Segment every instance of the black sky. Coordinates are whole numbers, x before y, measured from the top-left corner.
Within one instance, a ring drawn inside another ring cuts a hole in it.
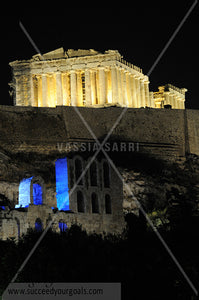
[[[1,97],[0,104],[9,105],[13,105],[8,93],[8,83],[11,79],[11,71],[8,63],[13,60],[28,59],[35,54],[35,50],[30,43],[19,26],[20,20],[42,53],[50,51],[62,46],[66,49],[72,48],[93,49],[100,51],[104,51],[110,49],[117,49],[126,60],[142,68],[144,73],[147,74],[157,57],[162,50],[193,3],[195,1],[165,2],[158,2],[149,1],[134,4],[134,2],[124,6],[115,2],[114,6],[110,5],[108,9],[104,8],[104,4],[98,3],[99,10],[96,4],[91,11],[88,7],[80,8],[67,9],[61,16],[43,16],[26,14],[13,17],[1,17],[1,57],[4,57],[1,61]],[[198,30],[199,26],[199,5],[197,4],[171,44],[149,77],[150,81],[150,91],[156,91],[158,86],[170,83],[180,88],[185,87],[189,90],[186,95],[186,108],[199,109],[199,99],[198,94],[199,78],[198,74],[199,38]]]

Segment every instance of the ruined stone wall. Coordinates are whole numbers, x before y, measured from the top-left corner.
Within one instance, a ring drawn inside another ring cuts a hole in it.
[[[56,195],[55,168],[55,159],[47,155],[42,162],[43,156],[39,157],[39,154],[27,158],[25,154],[18,156],[10,157],[6,164],[9,170],[14,163],[18,171],[18,175],[15,179],[14,173],[8,180],[6,172],[2,175],[0,183],[0,199],[5,198],[9,205],[2,204],[5,206],[5,210],[0,210],[0,238],[5,239],[11,237],[17,238],[27,232],[28,228],[35,228],[35,222],[38,217],[41,221],[45,230],[49,221],[53,220],[52,229],[60,233],[59,222],[65,222],[69,228],[73,223],[81,224],[83,229],[90,233],[92,232],[101,233],[106,232],[117,233],[121,233],[125,226],[122,206],[123,200],[123,195],[122,182],[118,177],[114,170],[110,167],[110,186],[104,187],[103,169],[103,162],[106,161],[102,158],[94,160],[97,166],[97,186],[91,186],[90,179],[92,175],[89,169],[83,179],[83,184],[77,186],[73,192],[69,197],[70,201],[70,208],[71,212],[64,212],[53,210],[52,207],[57,208]],[[37,179],[41,178],[43,185],[43,205],[35,205],[31,204],[26,208],[15,209],[15,205],[18,204],[18,193],[20,181],[24,178],[32,177]],[[74,162],[76,158],[81,158],[83,170],[88,163],[89,159],[84,159],[77,155],[71,155],[68,158],[69,194],[72,190],[76,181],[74,175]],[[78,212],[77,205],[77,191],[82,191],[85,203],[85,212]],[[97,195],[99,203],[99,213],[92,213],[92,205],[91,201],[93,192]],[[107,193],[110,197],[111,203],[111,213],[107,214],[105,208],[105,196]],[[61,158],[63,154],[57,153],[57,158]]]
[[[34,227],[35,219],[40,217],[45,227],[54,214],[52,207],[56,207],[55,162],[57,158],[67,157],[72,161],[70,151],[65,149],[64,144],[69,143],[93,142],[93,138],[76,112],[73,107],[41,108],[0,106],[0,194],[8,199],[10,207],[9,211],[1,211],[0,225],[1,229],[0,239],[18,234],[17,222],[20,221],[20,234],[25,233],[29,227]],[[185,153],[199,154],[199,111],[195,110],[135,109],[127,109],[121,120],[112,132],[111,141],[127,141],[139,143],[139,152],[148,154],[168,160],[175,160],[185,157]],[[94,230],[98,233],[109,230],[114,233],[121,232],[124,226],[124,219],[122,213],[122,202],[123,196],[121,182],[113,170],[111,170],[112,185],[109,190],[104,188],[102,170],[99,161],[99,171],[100,183],[98,187],[83,187],[87,203],[87,212],[78,214],[76,203],[76,190],[71,199],[73,213],[58,212],[56,219],[53,225],[56,231],[59,231],[58,222],[62,219],[69,225],[75,222],[82,224],[83,228],[90,232]],[[98,139],[103,140],[123,111],[119,106],[99,109],[89,108],[78,108],[81,115],[91,128]],[[12,209],[18,201],[18,187],[21,180],[30,176],[39,176],[44,180],[46,204],[42,206],[30,206],[27,211],[20,211]],[[98,195],[101,205],[99,214],[91,214],[91,192],[95,190]],[[104,201],[105,193],[110,194],[113,206],[112,215],[104,214]],[[138,183],[138,187],[142,187],[142,180]],[[135,205],[124,202],[124,206]],[[82,159],[86,163],[88,158]]]
[[[186,110],[186,116],[187,121],[186,125],[187,129],[187,135],[186,139],[187,139],[186,151],[189,153],[191,153],[199,155],[199,111],[197,110]]]
[[[2,148],[16,153],[25,151],[28,152],[36,152],[42,154],[49,154],[59,150],[58,145],[71,141],[74,142],[83,142],[94,141],[92,136],[73,107],[42,108],[1,106],[0,111],[0,139]],[[179,110],[157,109],[134,109],[128,108],[124,115],[113,131],[111,137],[112,140],[126,141],[138,142],[140,146],[139,151],[159,155],[163,158],[170,159],[185,155],[185,148],[190,144],[189,151],[196,154],[199,153],[198,146],[198,136],[197,127],[199,115],[199,111],[195,110]],[[79,112],[86,121],[98,139],[103,139],[115,123],[122,112],[122,108],[116,107],[111,107],[107,108],[78,108]],[[188,136],[186,133],[186,125],[188,128]]]

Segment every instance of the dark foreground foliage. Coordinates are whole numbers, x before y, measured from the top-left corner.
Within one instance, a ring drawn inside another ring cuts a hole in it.
[[[88,236],[80,227],[73,225],[66,233],[58,234],[51,231],[47,233],[21,273],[16,280],[19,282],[122,282],[122,299],[126,300],[131,299],[196,299],[192,290],[155,234],[151,231],[146,231],[145,222],[143,218],[138,218],[129,213],[126,219],[128,224],[128,228],[122,238],[110,235],[103,238],[99,235],[92,235]],[[199,238],[199,222],[195,219],[195,223],[185,224],[186,228],[179,228],[174,231],[166,232],[160,232],[171,249],[186,273],[197,289],[199,289],[199,247],[197,242]],[[42,233],[31,231],[16,244],[13,240],[0,241],[0,288],[2,293]]]

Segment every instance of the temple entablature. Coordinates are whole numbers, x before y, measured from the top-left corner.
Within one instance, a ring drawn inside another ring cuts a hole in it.
[[[165,100],[158,99],[160,92],[152,93],[149,92],[149,80],[148,76],[143,74],[142,69],[124,60],[120,53],[116,50],[108,50],[103,53],[92,49],[88,50],[80,49],[77,50],[69,49],[65,52],[63,48],[60,48],[42,55],[38,54],[35,55],[29,60],[16,61],[9,63],[13,70],[13,81],[10,85],[14,90],[14,104],[24,106],[48,107],[65,106],[73,106],[98,107],[113,105],[136,108],[144,107],[161,108],[166,104],[170,104],[170,100],[175,101],[165,96]],[[170,94],[174,93],[174,96],[181,99],[177,94],[179,91],[168,85]],[[184,108],[184,101],[180,100],[181,105],[177,106],[171,104],[173,108]],[[185,92],[185,89],[178,89]],[[166,87],[164,93],[166,94]]]

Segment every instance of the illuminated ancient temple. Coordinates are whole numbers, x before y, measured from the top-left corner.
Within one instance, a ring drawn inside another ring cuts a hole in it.
[[[9,63],[13,70],[13,80],[10,85],[14,91],[14,104],[18,106],[52,107],[61,106],[79,106],[90,107],[117,106],[133,108],[147,107],[156,108],[164,108],[165,105],[169,105],[175,109],[185,109],[185,95],[186,89],[180,89],[168,84],[164,86],[159,87],[159,92],[149,92],[149,80],[148,76],[144,75],[141,69],[125,61],[117,50],[109,50],[101,53],[92,49],[88,50],[76,50],[70,49],[66,51],[62,48],[60,48],[42,55],[38,54],[34,56],[29,60],[16,61]]]

